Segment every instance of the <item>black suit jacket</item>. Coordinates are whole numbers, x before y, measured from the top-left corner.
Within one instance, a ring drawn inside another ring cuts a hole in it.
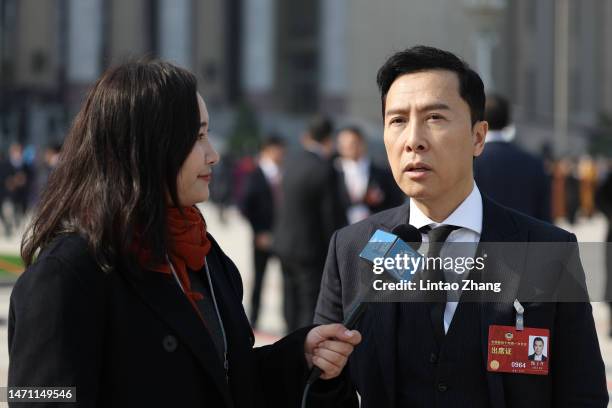
[[[535,353],[530,355],[529,354],[528,359],[533,361],[534,359],[535,361]],[[542,356],[542,360],[540,361],[547,361],[547,356],[543,355]]]
[[[331,161],[323,158],[312,152],[305,150],[286,160],[282,185],[282,203],[279,209],[275,229],[275,252],[282,258],[289,258],[294,262],[321,266],[324,262],[330,237],[336,229],[346,225],[346,218],[339,197],[337,175]]]
[[[538,219],[551,222],[551,188],[549,178],[545,172],[542,160],[524,151],[512,143],[500,142],[486,142],[484,152],[474,160],[474,176],[480,191],[486,194],[496,201],[503,205],[524,213]]]
[[[308,328],[302,329],[272,345],[253,349],[254,338],[241,304],[242,284],[237,269],[212,238],[212,249],[206,259],[210,267],[214,290],[228,339],[229,359],[229,382],[211,338],[188,301],[170,275],[141,270],[133,265],[105,274],[97,266],[87,248],[85,240],[73,233],[57,237],[18,280],[11,295],[9,322],[9,352],[10,360],[8,382],[9,386],[76,386],[77,407],[127,407],[150,406],[203,407],[277,407],[298,406],[307,370],[303,353],[304,341]],[[334,395],[340,388],[331,387],[312,397]],[[33,407],[56,406],[52,404],[34,403]]]
[[[492,408],[527,407],[606,407],[608,400],[604,366],[595,330],[591,305],[587,302],[563,303],[525,302],[520,293],[529,293],[538,283],[550,284],[549,279],[561,279],[559,267],[551,271],[535,270],[523,273],[525,266],[543,256],[538,252],[523,251],[506,260],[512,267],[508,269],[502,284],[506,292],[522,301],[525,311],[525,327],[550,328],[550,352],[552,357],[549,376],[540,376],[485,372]],[[394,226],[409,222],[409,203],[372,216],[365,220],[337,231],[331,241],[315,316],[316,323],[341,321],[357,299],[360,281],[357,276],[372,275],[372,267],[358,257],[375,229],[391,230]],[[396,380],[397,316],[397,303],[371,303],[357,327],[362,332],[363,340],[351,357],[349,363],[351,377],[361,397],[362,407],[394,407],[397,388]],[[480,242],[569,242],[575,242],[574,235],[553,226],[499,205],[483,195],[483,228]],[[482,303],[480,317],[482,330],[480,334],[483,360],[487,361],[488,326],[493,325],[513,325],[515,315],[512,302]],[[559,265],[577,264],[584,279],[576,250],[559,255]]]
[[[239,206],[242,213],[247,219],[251,225],[255,233],[264,232],[271,232],[273,228],[275,215],[275,203],[272,189],[260,166],[258,166],[247,178]]]

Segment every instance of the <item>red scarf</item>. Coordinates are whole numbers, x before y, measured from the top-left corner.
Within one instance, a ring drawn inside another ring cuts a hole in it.
[[[211,246],[206,234],[206,222],[197,207],[192,207],[182,208],[183,215],[181,215],[178,208],[172,207],[168,208],[167,213],[168,235],[168,255],[187,298],[201,318],[202,317],[195,302],[203,299],[203,294],[191,290],[191,284],[187,269],[199,272],[205,263],[205,256],[209,253]],[[140,265],[150,270],[171,275],[172,271],[169,264],[165,262],[159,265],[147,266],[151,257],[150,250],[141,246],[136,242],[133,247]]]

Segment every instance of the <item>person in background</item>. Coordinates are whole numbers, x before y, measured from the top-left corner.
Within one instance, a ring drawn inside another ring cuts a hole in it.
[[[303,150],[288,158],[284,169],[282,185],[282,203],[279,209],[274,236],[274,251],[279,257],[283,274],[284,292],[284,312],[288,330],[292,331],[298,327],[311,323],[318,294],[329,239],[336,229],[346,224],[346,218],[339,199],[337,174],[330,159],[334,149],[332,121],[324,116],[315,116],[311,120],[301,139]]]
[[[374,164],[367,155],[367,144],[362,132],[358,127],[347,127],[339,131],[337,138],[337,148],[339,156],[335,164],[339,174],[339,189],[346,211],[347,220],[349,224],[363,220],[372,214],[401,204],[404,199],[403,193],[397,187],[393,180],[392,174],[387,170]]]
[[[13,223],[4,210],[4,203],[10,199],[10,192],[12,172],[13,172],[11,164],[6,158],[4,152],[0,152],[0,221],[3,226],[3,230],[5,237],[9,237],[12,235],[13,227]]]
[[[592,157],[585,155],[579,158],[577,166],[577,171],[579,182],[579,190],[580,212],[582,216],[589,218],[593,215],[595,208],[595,204],[594,200],[598,177],[596,164]]]
[[[281,200],[281,184],[282,174],[281,170],[285,153],[285,142],[281,137],[271,134],[261,145],[256,169],[247,178],[239,206],[242,213],[248,220],[253,230],[253,248],[254,280],[251,298],[250,323],[255,328],[258,317],[263,279],[268,261],[272,255],[273,232],[276,213]]]
[[[31,195],[30,202],[35,206],[38,202],[42,191],[47,182],[49,175],[55,168],[58,162],[61,148],[61,144],[50,144],[45,149],[40,163],[39,164],[30,194]]]
[[[9,192],[9,198],[13,205],[14,225],[17,229],[21,226],[28,209],[28,202],[30,187],[31,189],[34,174],[32,166],[24,159],[24,149],[21,143],[16,142],[9,145],[9,162],[11,166],[11,174],[7,180],[7,188]]]
[[[577,221],[580,210],[581,199],[580,194],[580,189],[581,185],[578,168],[578,160],[574,156],[560,159],[560,164],[563,178],[565,194],[563,198],[565,201],[565,217],[570,224],[574,225]]]
[[[211,183],[210,188],[210,201],[215,205],[218,215],[219,220],[222,224],[226,224],[227,222],[226,210],[233,204],[233,176],[234,166],[236,161],[234,155],[230,152],[226,152],[221,154],[219,162],[217,166],[216,177]]]
[[[509,140],[507,136],[511,123],[511,114],[508,101],[500,95],[493,94],[486,97],[484,119],[490,124],[483,153],[474,160],[474,174],[476,183],[483,193],[487,194],[494,200],[503,205],[514,209],[541,220],[551,222],[551,190],[549,178],[545,172],[543,161],[520,148]]]
[[[241,408],[298,406],[308,372],[313,365],[321,368],[323,381],[316,381],[311,395],[313,406],[357,406],[356,398],[340,373],[361,335],[338,324],[302,328],[269,346],[253,348],[254,337],[241,303],[243,291],[240,273],[209,232],[204,218],[196,204],[209,199],[209,184],[219,157],[208,139],[209,115],[192,73],[163,61],[129,63],[108,69],[93,86],[66,139],[57,167],[51,174],[36,213],[22,242],[21,254],[28,269],[18,278],[11,295],[8,328],[9,361],[8,383],[10,387],[47,386],[76,386],[76,407],[229,407]],[[20,401],[19,406],[57,407],[57,401],[29,404]]]
[[[604,299],[608,301],[608,305],[610,310],[608,335],[612,339],[612,252],[612,226],[612,173],[608,171],[608,174],[596,191],[595,198],[595,203],[598,209],[606,217],[607,225],[605,252],[606,281],[605,286]]]

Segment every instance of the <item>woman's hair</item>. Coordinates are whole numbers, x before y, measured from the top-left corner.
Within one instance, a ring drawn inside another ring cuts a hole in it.
[[[40,251],[59,234],[77,232],[86,239],[99,265],[106,271],[111,270],[119,259],[128,254],[136,236],[139,243],[150,249],[155,261],[162,261],[166,253],[167,241],[166,209],[168,195],[178,207],[177,187],[176,183],[178,172],[197,139],[200,126],[196,77],[189,72],[166,62],[156,61],[141,61],[127,63],[107,70],[91,89],[65,140],[57,166],[50,176],[36,213],[22,240],[21,255],[28,267]]]

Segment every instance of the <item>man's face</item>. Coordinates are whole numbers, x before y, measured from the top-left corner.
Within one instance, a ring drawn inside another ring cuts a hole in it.
[[[337,144],[338,148],[338,152],[341,157],[352,160],[357,161],[363,156],[365,152],[364,143],[355,133],[350,130],[342,130],[338,135]]]
[[[421,202],[435,203],[436,201],[462,199],[471,191],[473,176],[472,167],[473,157],[480,155],[483,149],[487,126],[486,122],[479,122],[472,126],[469,105],[460,97],[458,76],[453,72],[444,70],[431,70],[402,75],[395,80],[387,93],[384,120],[384,141],[388,157],[395,180],[405,194]]]
[[[536,355],[542,355],[543,351],[544,345],[543,341],[537,340],[534,343],[534,351]]]
[[[278,166],[282,166],[284,160],[285,152],[285,148],[281,146],[277,145],[271,145],[266,148],[262,153],[271,160]]]

